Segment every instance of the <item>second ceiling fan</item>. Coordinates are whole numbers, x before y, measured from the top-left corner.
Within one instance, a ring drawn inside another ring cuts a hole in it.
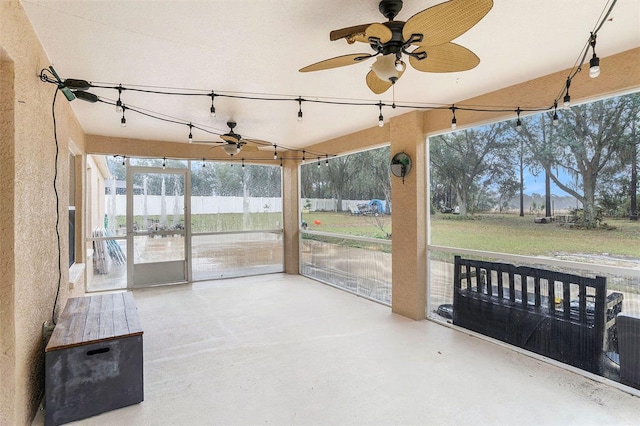
[[[357,42],[368,43],[375,53],[359,53],[340,56],[321,61],[300,69],[300,72],[318,71],[360,63],[370,58],[377,57],[366,77],[367,86],[376,94],[384,93],[401,77],[406,68],[403,55],[408,56],[410,65],[418,71],[439,73],[465,71],[471,69],[478,65],[480,60],[472,51],[451,41],[464,33],[476,24],[489,12],[493,5],[493,0],[450,0],[424,10],[414,15],[405,22],[393,20],[401,9],[403,4],[402,0],[382,0],[379,4],[379,9],[389,22],[359,25],[331,31],[329,40],[334,41],[344,38],[350,44]]]

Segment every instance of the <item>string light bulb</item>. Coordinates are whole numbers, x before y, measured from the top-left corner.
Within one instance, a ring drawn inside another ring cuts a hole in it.
[[[204,156],[202,159],[202,168],[205,168],[206,166],[206,162]]]
[[[122,111],[121,126],[122,128],[126,127],[126,123],[125,112],[126,107],[123,104],[122,107]]]
[[[121,83],[118,87],[118,98],[116,102],[116,112],[120,113],[121,111],[122,113],[122,104],[123,106],[121,99],[122,87]]]
[[[569,92],[569,90],[571,82],[571,78],[569,76],[567,79],[566,86],[566,90],[565,95],[563,99],[563,103],[565,108],[570,108],[571,102],[571,98]]]
[[[302,103],[302,99],[300,96],[298,99],[299,106],[299,110],[297,116],[297,120],[300,124],[303,120],[303,113],[301,107]]]
[[[188,142],[191,143],[193,142],[192,129],[193,126],[192,123],[189,123],[189,129]]]
[[[590,60],[590,69],[589,74],[591,78],[597,78],[600,74],[600,60],[595,53],[596,35],[597,34],[591,33],[590,42],[592,49],[593,54]]]
[[[162,169],[164,170],[166,167],[166,157],[163,157]]]
[[[305,150],[302,150],[302,162],[304,165],[305,161]]]
[[[277,152],[277,144],[274,144],[274,153],[273,158],[275,161],[278,157]]]
[[[552,122],[553,125],[557,125],[559,124],[559,120],[557,112],[557,101],[554,101],[554,111],[553,115]]]
[[[378,127],[383,127],[384,125],[384,118],[382,112],[382,102],[380,101],[378,105],[379,107]]]
[[[125,166],[126,164],[126,156],[123,155],[122,158],[122,165]]]
[[[284,159],[280,158],[280,166],[282,169],[283,165],[283,160]]]
[[[522,129],[522,123],[520,117],[521,109],[518,107],[516,111],[517,115],[517,119],[515,127],[516,131],[520,132]]]
[[[320,168],[320,156],[318,156],[317,159],[317,167]]]
[[[328,167],[329,165],[328,158],[328,154],[325,154],[325,166]]]
[[[245,160],[244,158],[240,159],[242,160],[242,167],[244,170],[245,166]]]
[[[455,113],[456,109],[455,105],[452,105],[451,109],[452,111],[453,116],[451,122],[451,129],[456,129],[457,125],[457,121]]]
[[[211,101],[210,116],[211,118],[215,118],[216,114],[216,110],[214,104],[215,93],[212,91],[210,95],[211,97]]]

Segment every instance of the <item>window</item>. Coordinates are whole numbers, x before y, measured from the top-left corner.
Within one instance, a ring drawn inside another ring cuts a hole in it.
[[[302,165],[300,173],[301,189],[301,274],[308,276],[385,304],[391,304],[391,255],[390,150],[389,146],[334,158],[322,158]]]

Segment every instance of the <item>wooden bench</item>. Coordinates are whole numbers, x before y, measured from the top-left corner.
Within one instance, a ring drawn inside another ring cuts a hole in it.
[[[583,369],[598,374],[602,373],[606,350],[617,351],[616,328],[616,314],[621,311],[622,293],[614,293],[607,296],[605,277],[591,278],[530,267],[516,266],[510,264],[466,259],[456,256],[454,274],[453,324]]]
[[[45,425],[55,425],[85,418],[110,410],[141,402],[143,398],[143,356],[142,339],[143,335],[132,293],[126,292],[69,299],[45,349]]]

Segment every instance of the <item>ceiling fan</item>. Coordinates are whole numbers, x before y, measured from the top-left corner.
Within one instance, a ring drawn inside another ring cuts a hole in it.
[[[266,145],[271,146],[272,144],[265,141],[254,139],[244,139],[241,135],[234,132],[234,128],[236,127],[237,123],[233,121],[228,121],[227,124],[230,130],[226,133],[220,136],[223,141],[220,145],[212,148],[221,147],[229,156],[233,156],[237,154],[242,150],[247,151],[257,151],[259,147],[246,144],[250,143],[260,145]]]
[[[476,24],[489,12],[493,5],[493,0],[449,0],[426,9],[414,15],[405,22],[393,20],[402,9],[403,0],[382,0],[379,4],[379,9],[389,22],[359,25],[330,31],[330,40],[334,41],[344,38],[350,44],[357,42],[369,44],[375,53],[358,53],[340,56],[321,61],[300,69],[300,72],[318,71],[360,63],[370,58],[377,57],[366,77],[367,86],[376,94],[384,93],[401,77],[406,68],[403,55],[408,56],[411,66],[419,71],[443,73],[469,70],[478,65],[480,60],[472,51],[451,41],[464,33]]]

